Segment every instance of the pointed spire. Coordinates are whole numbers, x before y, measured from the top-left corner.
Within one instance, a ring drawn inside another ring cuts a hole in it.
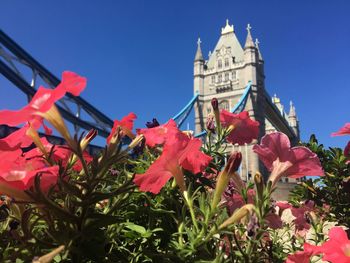
[[[259,46],[260,42],[259,42],[258,38],[256,38],[255,43],[255,45],[258,51],[259,61],[263,61],[263,60],[260,50]]]
[[[294,106],[292,101],[290,101],[290,104],[289,117],[296,117],[296,113],[295,106]]]
[[[198,38],[197,45],[197,49],[195,57],[195,60],[193,61],[204,61],[204,60],[201,49],[201,42],[200,38]]]
[[[247,36],[244,48],[252,48],[252,47],[254,48],[255,47],[253,39],[251,35],[251,27],[249,23],[248,24],[246,30],[247,28]]]
[[[233,25],[229,25],[229,21],[230,20],[226,19],[226,25],[225,27],[221,29],[221,34],[224,35],[222,34],[233,33],[234,31],[234,27]]]

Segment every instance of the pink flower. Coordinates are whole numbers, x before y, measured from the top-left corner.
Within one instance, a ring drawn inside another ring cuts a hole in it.
[[[66,167],[69,162],[70,161],[73,154],[73,153],[67,146],[63,145],[54,145],[49,142],[48,141],[44,136],[43,138],[39,138],[46,152],[49,153],[52,151],[52,153],[50,157],[55,163],[59,163],[60,162],[63,167]],[[41,159],[43,154],[39,148],[35,148],[25,153],[25,157],[30,160],[30,159],[37,158]],[[73,170],[78,172],[82,170],[82,165],[80,160],[76,160],[72,167]],[[83,155],[84,159],[87,164],[91,162],[93,158],[85,151],[84,150]]]
[[[228,209],[230,215],[232,215],[233,214],[235,210],[240,208],[246,204],[254,204],[254,198],[256,194],[255,190],[253,189],[249,189],[247,192],[247,201],[246,203],[242,196],[243,195],[234,192],[231,194],[227,193],[229,192],[224,193],[224,197],[226,201],[226,205]]]
[[[323,254],[322,260],[331,262],[336,263],[350,263],[350,241],[348,238],[346,233],[343,228],[339,227],[333,227],[329,232],[329,240],[324,243],[320,246],[316,246],[305,243],[304,248],[305,251],[312,251],[313,254]]]
[[[161,189],[171,177],[174,177],[181,190],[185,191],[185,183],[182,168],[190,171],[193,173],[198,173],[204,170],[211,160],[212,158],[206,155],[200,151],[202,141],[199,139],[190,138],[181,132],[178,132],[167,138],[167,140],[164,146],[163,152],[159,158],[154,162],[144,174],[138,174],[135,176],[134,183],[139,186],[141,191],[148,191],[155,194],[159,193]]]
[[[248,112],[244,111],[238,114],[231,113],[223,109],[220,114],[220,120],[223,127],[228,127],[232,125],[234,126],[234,128],[227,138],[227,141],[233,144],[237,143],[241,145],[247,143],[251,143],[253,139],[257,139],[259,132],[259,122],[250,119]]]
[[[350,135],[350,123],[346,123],[341,129],[340,127],[340,130],[331,134],[333,136],[339,136],[346,135]],[[344,149],[344,155],[349,158],[350,158],[350,141],[349,141]]]
[[[268,226],[273,229],[277,229],[282,228],[283,224],[283,223],[280,216],[274,213],[271,212],[267,214],[265,219]]]
[[[119,122],[119,120],[115,120],[110,134],[107,138],[107,144],[109,144],[113,136],[115,136],[118,129],[119,127],[125,137],[125,135],[132,139],[136,136],[132,133],[132,132],[134,121],[137,117],[134,113],[130,112],[127,116],[123,117]]]
[[[273,185],[283,176],[294,178],[299,178],[305,176],[323,176],[324,174],[319,160],[316,154],[309,150],[308,148],[300,146],[291,148],[289,138],[284,134],[280,132],[276,132],[265,135],[262,139],[260,145],[254,145],[253,149],[258,155],[260,159],[271,173],[269,180],[273,182]]]
[[[310,261],[311,256],[313,256],[314,255],[312,251],[297,251],[296,253],[289,255],[288,256],[285,262],[286,263],[309,263]]]
[[[39,113],[44,113],[48,111],[53,106],[55,102],[62,98],[68,92],[76,96],[78,96],[83,89],[85,88],[86,84],[86,79],[72,72],[65,71],[62,75],[62,82],[54,89],[47,89],[43,87],[39,87],[36,93],[28,105],[17,111],[5,110],[0,111],[0,124],[6,124],[11,126],[15,126],[25,122],[40,118],[34,114]]]
[[[146,144],[150,147],[153,147],[159,145],[163,145],[168,137],[170,137],[176,133],[180,132],[177,127],[177,125],[175,121],[171,119],[167,122],[167,123],[156,127],[145,129],[137,129],[137,133],[139,134],[143,134],[146,140]]]
[[[330,135],[335,136],[350,135],[350,123],[346,123],[343,127],[339,129],[339,131],[333,133]]]
[[[286,209],[291,209],[292,214],[295,218],[293,221],[297,230],[299,231],[310,228],[310,224],[307,222],[307,218],[306,217],[308,213],[315,210],[313,201],[307,200],[299,207],[295,207],[286,202],[277,202],[276,204],[279,208],[280,209],[279,214],[283,214],[281,213]]]
[[[13,188],[23,190],[28,189],[33,185],[35,176],[40,173],[43,174],[41,181],[41,185],[43,190],[47,189],[48,187],[56,182],[59,168],[58,166],[48,166],[45,162],[43,158],[28,158],[25,154],[23,155],[21,149],[10,151],[0,151],[0,181],[4,182],[9,186]]]

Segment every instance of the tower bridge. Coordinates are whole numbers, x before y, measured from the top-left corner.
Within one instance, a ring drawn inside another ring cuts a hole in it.
[[[211,113],[211,99],[215,97],[220,101],[219,107],[237,113],[244,110],[249,112],[251,118],[260,122],[259,141],[267,132],[280,131],[286,134],[294,145],[300,139],[299,124],[294,105],[290,102],[290,109],[287,114],[278,96],[271,97],[266,90],[265,83],[264,61],[259,46],[258,40],[253,41],[250,24],[247,28],[247,36],[243,48],[235,33],[234,26],[229,24],[227,19],[226,26],[222,28],[219,39],[214,49],[210,51],[206,60],[203,56],[200,39],[198,39],[194,63],[194,97],[172,118],[177,122],[179,127],[184,123],[193,108],[195,112],[195,136],[200,137],[205,136],[205,125],[207,116]],[[3,75],[30,98],[34,95],[39,84],[43,84],[47,87],[53,88],[59,84],[60,80],[36,60],[0,29],[0,73]],[[81,130],[97,129],[99,136],[107,137],[113,125],[113,120],[107,116],[81,97],[76,97],[68,94],[56,104],[64,119],[73,125],[76,131]],[[257,171],[264,169],[252,149],[254,143],[241,146],[235,145],[230,148],[240,150],[244,157],[241,168],[241,176],[247,180]],[[285,192],[283,189],[277,198],[283,197],[291,187],[285,184]]]
[[[229,24],[227,19],[226,24],[221,30],[221,33],[218,41],[213,51],[210,51],[207,59],[204,58],[201,46],[201,40],[197,41],[197,49],[194,60],[194,94],[197,94],[198,102],[195,107],[195,129],[197,134],[204,130],[207,116],[211,113],[211,99],[215,97],[219,100],[219,107],[223,109],[239,112],[243,110],[248,111],[251,118],[260,122],[259,140],[267,133],[278,131],[285,133],[289,138],[292,144],[296,144],[300,140],[299,123],[294,105],[290,102],[290,109],[287,114],[280,100],[277,96],[271,97],[268,93],[265,84],[265,79],[264,62],[258,40],[254,42],[251,31],[251,27],[248,23],[247,30],[247,34],[244,46],[241,45],[235,33],[234,26]],[[242,164],[242,173],[243,179],[249,180],[251,175],[255,174],[256,171],[265,171],[257,156],[252,150],[254,143],[241,146],[232,147],[241,151],[245,159]]]

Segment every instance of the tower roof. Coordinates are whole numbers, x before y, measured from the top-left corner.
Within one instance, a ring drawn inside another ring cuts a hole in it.
[[[251,35],[251,28],[250,24],[248,24],[246,30],[247,28],[247,36],[244,48],[248,48],[255,47],[253,39]]]
[[[295,106],[294,106],[292,101],[290,101],[290,106],[289,115],[288,113],[289,117],[296,117],[296,113]]]
[[[234,30],[234,26],[229,24],[229,20],[226,20],[226,26],[221,29],[221,34],[219,39],[214,50],[213,50],[212,54],[209,59],[208,64],[207,62],[208,67],[213,67],[215,64],[219,56],[227,55],[230,57],[235,57],[235,61],[242,61],[243,59],[244,54],[243,49],[236,36]]]
[[[200,38],[198,38],[197,45],[197,49],[194,61],[204,61],[204,60],[201,49],[201,42]]]

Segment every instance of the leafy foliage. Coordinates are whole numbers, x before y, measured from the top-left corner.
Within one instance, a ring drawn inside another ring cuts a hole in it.
[[[322,166],[325,172],[325,176],[313,180],[311,179],[307,179],[295,188],[291,195],[291,202],[298,202],[302,200],[310,200],[314,201],[316,205],[322,208],[328,212],[327,215],[330,220],[337,221],[341,224],[350,227],[350,166],[347,159],[344,155],[343,150],[339,148],[333,148],[325,149],[323,145],[318,143],[315,135],[312,135],[308,143],[303,144],[317,154],[322,164]]]

